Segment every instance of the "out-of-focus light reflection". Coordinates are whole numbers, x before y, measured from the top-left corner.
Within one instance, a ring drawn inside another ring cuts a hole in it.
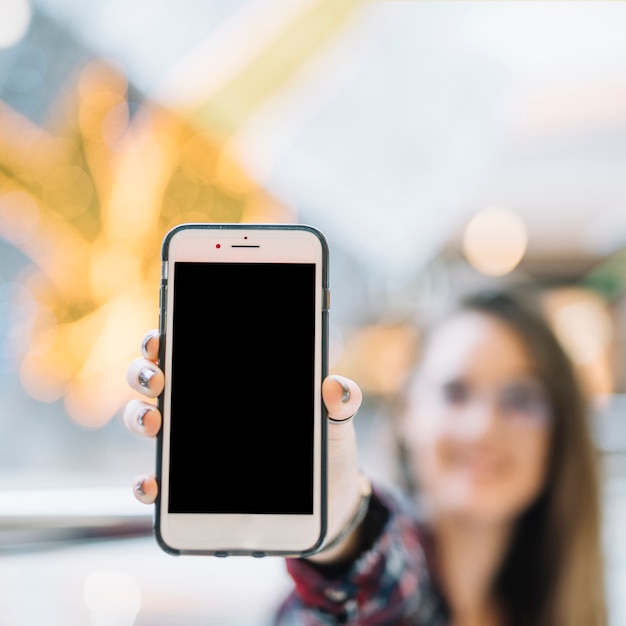
[[[126,365],[138,355],[137,339],[157,324],[161,240],[168,229],[183,222],[295,221],[294,214],[257,186],[217,134],[201,131],[151,102],[128,104],[128,82],[120,69],[99,59],[84,67],[75,88],[68,91],[66,104],[57,123],[57,136],[53,136],[0,102],[0,202],[0,235],[18,247],[34,263],[21,278],[33,310],[22,333],[24,345],[17,355],[21,359],[20,376],[24,388],[33,398],[47,403],[63,399],[69,417],[87,428],[103,426],[120,410],[131,394],[125,380]]]
[[[85,603],[89,611],[92,626],[133,626],[141,607],[141,589],[133,577],[125,571],[97,571],[87,576],[84,584],[83,595]]]
[[[105,135],[103,128],[106,117],[117,105],[125,104],[125,95],[128,87],[126,78],[122,72],[101,60],[96,60],[87,65],[81,73],[78,88],[79,97],[78,110],[78,118],[80,130],[84,137],[96,143],[105,142]]]
[[[562,288],[551,291],[546,298],[546,306],[548,317],[559,340],[577,368],[588,390],[595,395],[605,395],[613,392],[614,378],[610,355],[611,345],[614,338],[614,325],[608,310],[607,303],[598,295],[590,290],[578,288]]]
[[[463,249],[468,262],[478,271],[489,276],[502,276],[508,274],[520,263],[527,249],[528,239],[526,226],[520,217],[512,210],[502,207],[485,208],[477,213],[466,226],[463,239]]]
[[[243,209],[241,221],[249,223],[261,223],[284,222],[296,221],[296,217],[294,211],[288,207],[279,205],[276,200],[260,190],[255,194],[251,194],[250,200]]]
[[[67,165],[54,169],[47,177],[44,183],[44,199],[50,204],[58,206],[64,217],[71,219],[82,215],[88,208],[92,201],[94,194],[94,188],[90,177],[82,167]]]
[[[137,337],[141,337],[146,328],[146,321],[152,317],[155,307],[154,295],[149,286],[145,286],[135,294],[125,290],[98,310],[98,317],[93,323],[95,329],[91,329],[90,324],[85,323],[81,333],[72,338],[81,355],[80,367],[67,385],[65,395],[65,404],[70,416],[87,427],[98,427],[105,424],[119,407],[120,403],[130,398],[130,393],[123,374],[129,362],[137,356]]]
[[[598,358],[607,348],[612,338],[612,329],[610,320],[606,311],[596,302],[589,300],[578,302],[565,306],[556,313],[555,322],[558,333],[567,344],[572,357],[577,363],[584,364]]]
[[[105,301],[120,291],[141,282],[141,259],[129,246],[112,242],[103,242],[102,245],[94,244],[89,276],[92,293],[100,301]]]
[[[0,4],[0,49],[11,47],[20,41],[28,29],[32,16],[31,3],[27,0],[3,0]]]
[[[253,191],[257,186],[252,180],[246,177],[242,176],[242,168],[238,156],[229,145],[221,151],[216,164],[215,174],[217,179],[227,190],[237,194]]]
[[[33,238],[39,226],[40,218],[40,214],[38,206],[35,200],[29,195],[21,191],[14,191],[0,195],[0,235],[12,243],[17,245],[22,244]]]
[[[130,112],[128,103],[121,102],[110,109],[103,119],[102,124],[102,136],[107,145],[115,150],[138,149],[149,140],[153,128],[151,115],[147,108],[140,105],[136,105],[133,117],[133,123],[130,125]]]
[[[346,348],[337,362],[337,370],[359,381],[364,392],[382,396],[393,394],[400,390],[407,378],[414,363],[418,341],[416,329],[411,324],[397,323],[383,323],[355,330],[346,341]]]

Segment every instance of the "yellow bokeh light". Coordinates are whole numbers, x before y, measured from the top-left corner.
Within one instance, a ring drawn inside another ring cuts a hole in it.
[[[17,245],[25,243],[33,238],[39,226],[40,220],[40,215],[39,208],[35,200],[28,194],[21,191],[14,191],[0,195],[0,235],[12,243]]]
[[[260,190],[255,193],[251,194],[241,216],[241,221],[247,223],[262,223],[289,222],[295,220],[295,213],[291,208],[281,204],[274,198]]]
[[[135,284],[139,283],[141,279],[141,255],[127,245],[120,245],[111,244],[102,246],[94,245],[89,274],[91,291],[96,301],[102,302]]]
[[[587,298],[563,306],[554,314],[554,322],[557,334],[575,362],[582,365],[598,359],[607,349],[613,337],[612,324],[605,307],[595,299]]]
[[[206,183],[213,183],[215,179],[215,163],[217,162],[218,154],[215,148],[214,138],[207,133],[194,133],[190,138],[185,141],[181,147],[180,154],[180,162],[182,173],[188,178],[192,180],[200,180]]]
[[[234,147],[229,145],[225,147],[220,154],[216,164],[215,174],[218,181],[223,185],[226,190],[235,194],[240,194],[249,193],[258,187],[254,182],[244,171],[241,165],[241,160],[237,154]]]
[[[98,427],[107,423],[132,395],[124,378],[127,365],[139,352],[138,342],[146,330],[157,326],[161,239],[171,227],[184,222],[297,222],[297,214],[257,185],[223,128],[205,124],[198,117],[186,119],[148,100],[128,103],[128,78],[119,66],[100,59],[87,64],[58,107],[53,133],[42,129],[0,101],[0,186],[0,236],[18,247],[32,262],[22,280],[34,303],[31,322],[22,326],[23,344],[19,352],[21,382],[32,398],[46,402],[63,400],[69,417],[85,427]]]
[[[473,217],[466,227],[463,238],[463,251],[468,261],[477,271],[489,276],[502,276],[511,272],[521,261],[527,249],[528,237],[526,226],[522,219],[512,210],[504,207],[494,207],[481,210]]]
[[[127,88],[127,81],[121,72],[101,60],[96,60],[85,67],[81,73],[78,90],[79,96],[78,122],[82,135],[87,139],[96,143],[104,142],[103,125],[108,113],[115,107],[121,103],[125,103],[125,96]]]
[[[56,208],[64,217],[71,219],[82,215],[87,209],[91,203],[94,195],[94,188],[91,178],[83,168],[71,165],[65,165],[57,168],[50,173],[44,183],[44,197],[47,203]]]
[[[595,395],[605,395],[613,392],[615,383],[613,371],[611,349],[615,336],[615,328],[607,303],[599,294],[584,288],[570,287],[554,289],[545,296],[545,306],[548,317],[556,335],[564,349],[572,360],[584,385],[589,392]]]
[[[137,106],[131,122],[129,107],[127,101],[122,101],[111,108],[105,115],[102,121],[102,138],[108,146],[117,151],[137,149],[144,145],[150,138],[153,128],[151,113],[144,106]]]
[[[99,427],[105,424],[125,400],[129,399],[132,395],[125,381],[125,372],[130,361],[138,356],[137,340],[145,333],[146,329],[157,325],[158,295],[143,285],[136,290],[126,290],[99,309],[97,315],[96,334],[87,326],[82,327],[80,335],[74,337],[85,353],[80,370],[68,383],[64,399],[67,410],[72,419],[83,426],[92,427]]]
[[[353,332],[346,342],[346,348],[336,364],[337,370],[358,381],[364,392],[378,395],[387,395],[397,393],[405,382],[414,362],[419,339],[416,330],[412,325],[404,323],[382,323],[377,325],[367,326]]]
[[[79,85],[79,92],[81,101],[92,106],[108,108],[117,103],[124,97],[128,87],[127,80],[119,66],[115,66],[112,62],[101,59],[96,59],[85,66],[80,74]]]

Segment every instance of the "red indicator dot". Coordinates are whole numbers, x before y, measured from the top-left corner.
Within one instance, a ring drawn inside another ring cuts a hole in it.
[[[217,249],[221,248],[221,244],[217,243],[219,244],[216,244],[216,248],[219,248]]]

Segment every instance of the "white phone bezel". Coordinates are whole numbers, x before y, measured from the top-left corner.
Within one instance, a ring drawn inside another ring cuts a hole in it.
[[[175,554],[194,553],[225,554],[289,554],[300,555],[313,552],[322,544],[326,528],[325,413],[320,393],[314,396],[314,458],[313,515],[233,514],[176,514],[168,512],[168,496],[170,417],[170,386],[168,374],[172,357],[171,342],[163,341],[162,366],[165,373],[165,389],[159,400],[163,418],[159,442],[158,472],[160,485],[155,524],[159,541],[164,549]],[[167,338],[172,332],[172,315],[167,315],[173,305],[174,266],[176,262],[311,263],[316,264],[315,305],[315,388],[320,390],[325,368],[324,352],[325,346],[324,316],[327,306],[327,288],[325,284],[326,245],[321,233],[309,227],[277,225],[190,225],[179,226],[165,238],[167,250],[164,254],[162,295],[161,328]]]

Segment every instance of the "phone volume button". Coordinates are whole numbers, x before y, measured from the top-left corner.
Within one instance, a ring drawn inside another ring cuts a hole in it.
[[[324,289],[323,292],[322,304],[322,308],[325,312],[330,310],[330,289]]]
[[[163,283],[161,285],[159,296],[159,327],[162,334],[165,332],[166,325],[167,297],[167,284]]]

